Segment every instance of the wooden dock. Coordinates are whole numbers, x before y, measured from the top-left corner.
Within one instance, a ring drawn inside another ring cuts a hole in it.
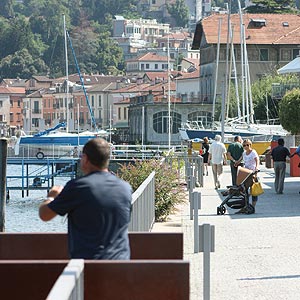
[[[64,177],[75,178],[77,172],[78,158],[69,158],[46,158],[42,159],[32,158],[7,158],[7,167],[9,168],[10,165],[17,165],[21,166],[20,173],[11,175],[7,171],[6,182],[7,200],[9,200],[9,190],[20,190],[22,193],[22,197],[27,196],[29,196],[29,190],[49,190],[51,186],[55,185],[55,178],[60,177]],[[36,166],[33,171],[31,170],[32,166]]]

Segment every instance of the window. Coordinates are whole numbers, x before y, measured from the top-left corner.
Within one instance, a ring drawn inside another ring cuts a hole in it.
[[[94,107],[94,95],[91,96],[92,107]]]
[[[10,122],[13,122],[14,120],[14,114],[12,113],[10,113]]]
[[[121,120],[121,107],[119,107],[118,110],[118,120]]]
[[[21,105],[21,100],[17,100],[17,106],[20,107]]]
[[[102,106],[101,101],[101,96],[100,94],[98,99],[99,105],[100,108]]]
[[[146,64],[146,69],[149,69],[149,64]]]
[[[269,53],[268,49],[260,49],[260,61],[268,61],[269,59]]]
[[[284,61],[290,61],[291,59],[291,50],[289,49],[282,49],[281,52],[281,60]]]
[[[300,55],[299,51],[300,51],[299,49],[293,49],[293,59],[294,59],[298,56]]]
[[[125,106],[123,109],[124,120],[128,119],[127,118],[127,109]]]
[[[13,102],[14,101],[10,100],[10,107],[13,107]]]
[[[158,64],[155,64],[155,68],[157,71],[158,67]]]
[[[4,107],[3,106],[3,101],[0,101],[0,108]]]
[[[169,123],[168,121],[169,119],[168,111],[163,111],[153,115],[153,128],[155,132],[160,133],[168,133]],[[170,119],[171,125],[171,133],[174,134],[178,133],[178,131],[181,125],[181,115],[175,112],[171,112],[171,121]]]
[[[141,70],[144,70],[144,64],[141,64]]]
[[[152,0],[152,4],[155,5],[156,4],[156,0]]]

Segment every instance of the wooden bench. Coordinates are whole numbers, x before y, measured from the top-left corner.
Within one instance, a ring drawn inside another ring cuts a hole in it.
[[[98,299],[113,300],[117,299],[128,300],[164,300],[168,299],[177,300],[189,300],[189,262],[181,260],[146,260],[124,261],[96,261],[86,260],[84,263],[84,300],[91,300]],[[65,260],[41,260],[13,261],[8,260],[0,262],[1,294],[1,299],[9,299],[38,300],[45,299],[49,293],[55,282],[69,261]]]
[[[44,259],[51,260],[68,259],[67,233],[0,233],[0,260],[11,260]],[[131,251],[131,259],[183,259],[183,233],[160,233],[138,232],[131,232],[129,235]]]

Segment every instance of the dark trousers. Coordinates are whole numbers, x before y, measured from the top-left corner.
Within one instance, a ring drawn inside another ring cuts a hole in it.
[[[275,182],[274,184],[276,193],[282,193],[284,188],[284,184],[286,167],[286,162],[280,161],[274,161],[275,180]]]

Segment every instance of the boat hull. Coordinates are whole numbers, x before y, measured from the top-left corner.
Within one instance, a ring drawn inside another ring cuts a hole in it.
[[[21,137],[19,145],[55,145],[60,146],[58,145],[77,146],[82,146],[88,142],[90,140],[97,137],[98,136],[95,135],[91,136],[51,136],[31,137]]]

